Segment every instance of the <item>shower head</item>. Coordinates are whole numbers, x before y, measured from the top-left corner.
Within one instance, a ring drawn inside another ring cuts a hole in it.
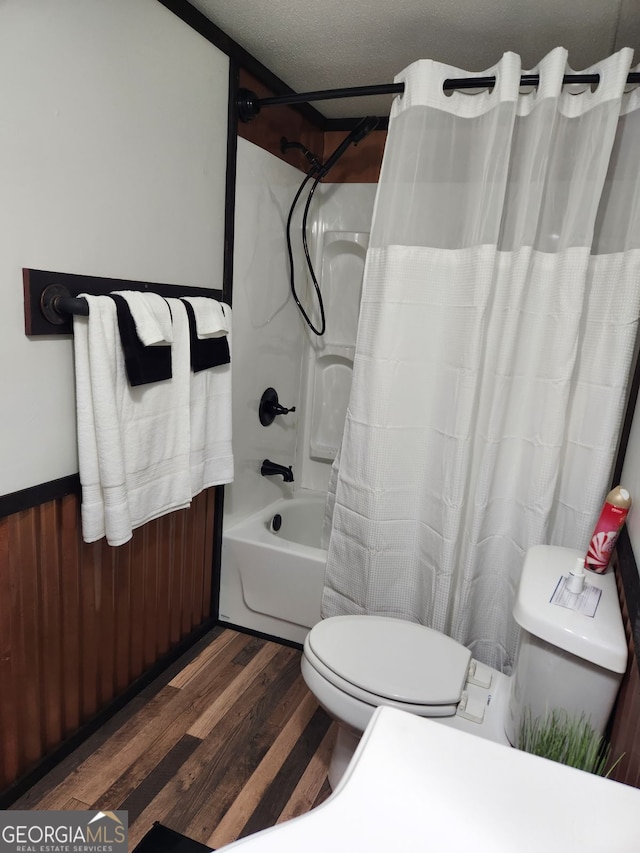
[[[348,148],[352,144],[356,144],[366,137],[370,132],[376,128],[379,122],[379,118],[375,116],[367,116],[360,121],[356,126],[340,144],[321,167],[315,174],[318,179],[325,177],[328,172]]]

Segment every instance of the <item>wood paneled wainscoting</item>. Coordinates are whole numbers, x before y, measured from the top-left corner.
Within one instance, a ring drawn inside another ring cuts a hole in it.
[[[211,625],[211,595],[214,536],[215,489],[210,489],[195,498],[190,508],[169,514],[138,529],[128,543],[115,549],[102,541],[86,545],[81,538],[79,495],[69,494],[0,518],[0,794],[10,792],[11,786],[113,701],[191,635],[199,637],[198,627]]]
[[[637,564],[626,529],[622,530],[614,560],[614,567],[628,647],[628,663],[611,721],[611,760],[621,758],[611,774],[612,779],[640,788],[640,656],[637,651],[640,646],[640,581]]]

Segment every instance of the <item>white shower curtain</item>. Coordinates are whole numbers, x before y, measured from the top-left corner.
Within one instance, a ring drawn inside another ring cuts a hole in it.
[[[444,93],[443,80],[477,75],[431,61],[416,62],[398,77],[406,89],[393,106],[367,257],[352,387],[339,463],[334,469],[333,516],[322,615],[349,613],[385,614],[426,624],[466,644],[478,659],[509,673],[517,646],[517,629],[510,615],[525,551],[534,544],[545,543],[584,548],[609,484],[636,338],[640,296],[640,91],[624,92],[633,52],[628,48],[587,70],[600,75],[598,87],[562,86],[562,75],[569,72],[566,50],[558,47],[530,72],[523,72],[517,55],[510,53],[483,74],[497,77],[492,91]],[[520,73],[540,73],[538,88],[520,92]]]

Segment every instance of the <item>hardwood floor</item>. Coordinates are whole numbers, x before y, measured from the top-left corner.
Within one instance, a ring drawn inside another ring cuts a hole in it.
[[[216,628],[127,706],[11,807],[17,809],[127,809],[131,851],[156,821],[214,848],[303,813],[326,799],[330,792],[326,776],[336,728],[307,689],[300,675],[300,651],[226,629]]]

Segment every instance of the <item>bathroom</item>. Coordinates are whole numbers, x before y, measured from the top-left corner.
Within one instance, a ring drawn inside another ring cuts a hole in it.
[[[2,78],[17,84],[2,100],[6,122],[0,144],[3,179],[2,224],[6,239],[0,259],[0,276],[6,319],[0,349],[6,417],[1,426],[0,521],[12,527],[0,539],[12,547],[0,549],[0,625],[2,673],[14,696],[24,696],[20,714],[5,699],[0,702],[0,729],[13,733],[2,745],[2,789],[119,697],[170,653],[182,651],[219,620],[300,644],[301,630],[225,609],[225,592],[209,576],[213,547],[202,534],[201,524],[210,524],[221,547],[223,500],[226,530],[297,490],[325,491],[335,447],[313,433],[326,422],[314,418],[313,391],[325,391],[344,407],[352,340],[333,341],[342,352],[317,353],[289,298],[284,227],[289,204],[302,178],[303,158],[279,152],[280,136],[299,141],[325,158],[347,133],[344,124],[320,133],[295,110],[270,120],[267,113],[238,130],[237,157],[226,158],[229,58],[218,30],[197,12],[209,4],[59,0],[54,13],[29,0],[10,0],[0,12]],[[234,432],[236,476],[233,486],[205,497],[192,514],[161,525],[135,546],[115,554],[88,547],[75,562],[76,574],[63,575],[61,554],[81,549],[68,537],[76,522],[72,502],[77,491],[72,348],[69,337],[26,338],[23,326],[22,269],[26,268],[223,288],[234,310]],[[323,267],[323,251],[334,245],[325,266],[351,281],[361,274],[385,132],[377,130],[347,152],[317,191],[309,243],[318,269]],[[628,685],[615,717],[621,751],[637,755],[639,747],[631,721],[639,703],[637,678]],[[276,83],[248,54],[236,52],[243,65],[241,83],[263,95]],[[297,409],[263,428],[258,412],[261,395],[273,386],[283,407]],[[390,82],[398,69],[377,71],[375,64],[363,80],[343,68],[337,86]],[[235,194],[235,254],[225,242],[225,191],[232,184]],[[640,476],[637,433],[632,430],[625,472],[631,489]],[[264,458],[293,468],[294,485],[258,473]],[[186,582],[154,555],[170,547],[173,564],[199,565]],[[305,281],[298,208],[293,231],[297,275]],[[631,3],[620,3],[618,12],[632,16],[621,28],[637,44]],[[44,631],[40,599],[46,592],[57,602]],[[599,27],[591,22],[591,31],[576,27],[576,41],[588,42]],[[23,64],[23,45],[33,45],[32,65]],[[518,40],[503,36],[495,56]],[[146,564],[143,576],[130,571],[140,559]],[[301,91],[319,87],[312,81],[295,85]],[[570,15],[557,23],[570,29],[575,19]],[[453,48],[439,57],[455,63]],[[48,644],[55,657],[45,669]],[[259,121],[274,121],[267,135]],[[476,66],[472,55],[461,64]],[[550,47],[561,41],[554,31]]]

